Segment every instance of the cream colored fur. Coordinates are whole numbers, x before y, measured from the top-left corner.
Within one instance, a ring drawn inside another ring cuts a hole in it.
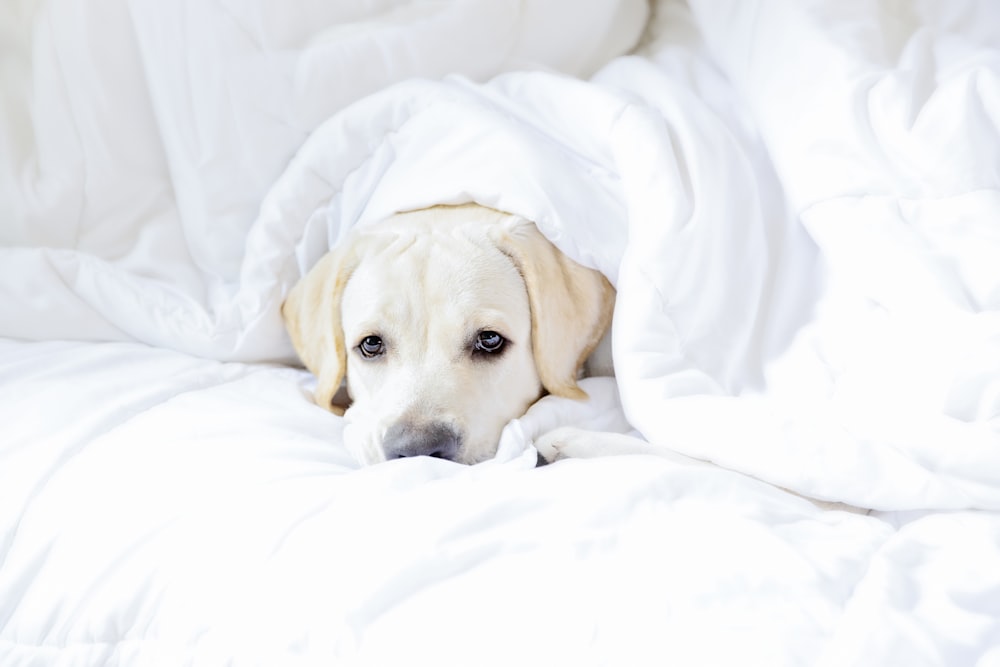
[[[303,363],[317,376],[316,403],[348,417],[358,457],[367,464],[386,459],[385,436],[404,427],[410,431],[433,425],[456,435],[459,448],[446,457],[470,464],[494,455],[501,429],[511,419],[520,415],[545,392],[576,399],[587,397],[576,382],[581,366],[609,326],[615,291],[599,272],[583,267],[559,252],[528,220],[476,205],[437,207],[397,215],[385,221],[359,228],[322,259],[290,292],[282,310],[291,339]],[[474,351],[478,333],[498,331],[506,340],[501,354],[492,355]],[[371,335],[384,342],[384,352],[376,358],[365,358],[360,346]],[[350,406],[332,404],[346,375]]]

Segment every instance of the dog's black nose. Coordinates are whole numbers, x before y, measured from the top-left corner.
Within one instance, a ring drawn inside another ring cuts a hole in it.
[[[419,424],[400,422],[390,427],[384,436],[383,447],[387,460],[417,456],[430,456],[454,461],[458,457],[461,441],[459,434],[449,425],[437,423]]]

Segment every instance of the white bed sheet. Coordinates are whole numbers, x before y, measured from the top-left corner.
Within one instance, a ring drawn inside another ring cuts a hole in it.
[[[1000,664],[1000,235],[1000,12],[990,3],[660,1],[636,55],[612,58],[632,46],[646,17],[644,3],[607,1],[584,13],[566,3],[380,3],[361,16],[325,2],[276,15],[255,4],[64,2],[9,4],[0,29],[10,48],[0,91],[0,201],[6,216],[0,259],[0,608],[0,665],[409,664],[417,657],[445,664]],[[617,380],[589,379],[590,404],[547,398],[505,430],[496,460],[472,467],[416,458],[360,470],[347,452],[343,420],[311,404],[309,374],[296,368],[276,310],[284,293],[347,229],[407,208],[472,200],[526,215],[569,255],[604,271],[620,290],[614,325]],[[565,461],[536,470],[532,439],[564,423],[638,433],[661,446],[719,465],[691,467],[644,455]],[[824,511],[779,488],[879,510],[871,516]]]
[[[904,659],[909,664],[989,664],[996,656],[1000,521],[994,513],[960,512],[881,518],[826,510],[740,473],[640,456],[567,461],[535,469],[534,454],[468,467],[437,460],[403,460],[361,470],[337,441],[343,420],[308,403],[309,374],[282,366],[215,362],[133,343],[0,343],[0,417],[5,425],[0,582],[0,652],[6,665],[318,664],[401,664],[416,658],[448,664],[662,664],[664,659],[704,664],[882,664]]]

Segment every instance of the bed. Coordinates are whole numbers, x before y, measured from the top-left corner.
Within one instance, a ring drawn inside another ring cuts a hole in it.
[[[320,3],[20,0],[0,9],[0,666],[187,665],[1000,665],[1000,6],[991,1],[795,0],[564,0]],[[350,229],[407,209],[472,201],[529,217],[565,254],[604,273],[618,290],[613,327],[614,377],[586,378],[587,403],[547,396],[504,429],[496,458],[471,467],[419,456],[361,468],[344,445],[350,425],[312,402],[313,379],[296,360],[278,310],[290,287]],[[631,434],[708,466],[639,454],[563,460],[537,468],[534,439],[561,424]]]

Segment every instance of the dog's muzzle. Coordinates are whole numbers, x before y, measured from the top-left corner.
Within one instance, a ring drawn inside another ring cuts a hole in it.
[[[383,438],[383,449],[387,460],[417,456],[427,456],[455,461],[458,457],[461,445],[461,437],[450,425],[438,423],[418,424],[399,422],[390,427]]]

